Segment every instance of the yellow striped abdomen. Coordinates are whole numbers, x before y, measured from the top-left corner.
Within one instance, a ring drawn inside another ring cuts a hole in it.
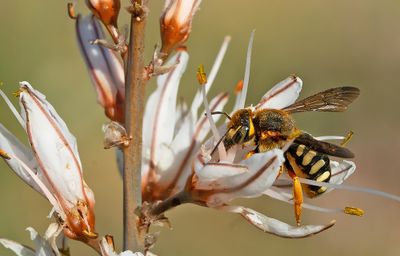
[[[285,163],[285,167],[293,171],[297,176],[313,180],[320,182],[329,182],[331,175],[330,161],[328,156],[313,150],[302,144],[293,143],[286,152],[285,155],[286,160]],[[303,189],[309,197],[314,197],[325,192],[327,188],[318,186],[303,184]]]

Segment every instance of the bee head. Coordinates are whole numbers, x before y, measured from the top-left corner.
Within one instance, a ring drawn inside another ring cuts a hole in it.
[[[249,109],[240,109],[235,112],[232,116],[230,121],[227,126],[227,132],[224,141],[224,146],[228,149],[234,145],[239,144],[251,144],[253,140],[255,135],[255,131],[252,119],[252,111]]]

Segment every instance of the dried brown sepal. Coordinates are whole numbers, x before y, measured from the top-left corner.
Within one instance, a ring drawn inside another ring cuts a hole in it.
[[[127,7],[126,9],[130,14],[134,16],[137,21],[139,21],[143,20],[144,16],[145,18],[149,12],[148,7],[147,9],[146,5],[141,4],[135,1],[136,2],[133,2],[131,6]]]
[[[107,235],[109,234],[105,235],[105,238],[108,245],[115,251],[115,247],[114,240],[112,235]]]
[[[68,16],[72,19],[76,19],[77,17],[75,10],[75,4],[73,3],[67,3],[67,10]]]
[[[103,126],[104,136],[104,149],[107,149],[118,146],[125,146],[125,147],[129,145],[131,139],[129,138],[125,129],[122,125],[117,122],[111,121],[110,123],[106,124]]]

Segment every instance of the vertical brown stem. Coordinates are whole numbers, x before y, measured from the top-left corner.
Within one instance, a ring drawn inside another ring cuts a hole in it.
[[[139,251],[144,252],[144,237],[140,234],[138,224],[138,217],[135,212],[140,208],[142,203],[141,194],[141,168],[142,146],[142,125],[145,102],[145,81],[143,77],[144,71],[144,45],[146,18],[145,15],[147,0],[132,0],[132,6],[128,9],[131,13],[131,26],[128,50],[128,55],[126,75],[126,84],[125,127],[128,134],[132,139],[131,143],[123,150],[124,160],[123,190],[124,196],[123,200],[124,222],[124,250]]]

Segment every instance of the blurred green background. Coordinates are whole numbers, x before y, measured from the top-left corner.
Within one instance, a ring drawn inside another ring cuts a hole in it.
[[[331,1],[309,0],[303,1],[271,0],[227,1],[204,1],[195,18],[191,37],[188,44],[191,60],[179,93],[190,101],[197,86],[195,71],[199,63],[210,67],[225,35],[231,35],[233,39],[211,95],[223,90],[230,91],[243,76],[245,53],[250,32],[256,29],[248,103],[256,103],[267,89],[294,72],[304,80],[303,97],[330,87],[342,85],[354,85],[361,88],[362,94],[346,113],[308,113],[296,115],[298,126],[316,135],[344,134],[350,129],[356,132],[349,146],[356,154],[357,171],[347,184],[378,189],[399,195],[400,137],[399,101],[400,41],[400,2],[395,0],[341,0]],[[116,170],[114,151],[103,151],[101,125],[107,121],[101,108],[95,102],[95,95],[75,41],[74,24],[66,15],[66,1],[49,1],[3,0],[1,4],[0,27],[0,80],[4,82],[3,90],[9,95],[17,90],[19,81],[26,80],[45,93],[77,138],[86,181],[95,192],[96,202],[97,232],[114,234],[117,245],[121,246],[121,180]],[[303,223],[322,224],[336,218],[337,224],[331,229],[311,238],[296,240],[278,238],[261,232],[235,215],[189,205],[177,208],[167,213],[173,225],[173,230],[163,230],[153,251],[161,255],[325,255],[400,255],[400,204],[373,196],[341,190],[311,201],[319,205],[331,207],[356,206],[367,210],[363,218],[304,211]],[[0,168],[0,236],[33,245],[25,228],[31,226],[43,233],[50,222],[46,217],[50,210],[49,203],[20,181],[2,162]],[[271,216],[293,224],[292,206],[265,198],[236,201]],[[147,57],[149,61],[155,43],[159,42],[158,19],[164,1],[151,1],[151,10],[146,37]],[[1,102],[0,121],[25,141],[25,136],[5,104]],[[76,242],[71,242],[72,255],[96,255],[93,251]],[[1,246],[0,255],[14,255]],[[123,14],[121,25],[127,23],[127,15]],[[86,13],[86,9],[80,3],[78,11]],[[154,81],[149,87],[150,92],[154,87]]]

